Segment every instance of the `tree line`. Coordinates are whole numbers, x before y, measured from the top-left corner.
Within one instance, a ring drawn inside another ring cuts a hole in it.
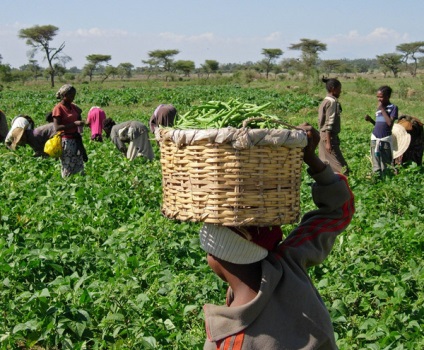
[[[279,59],[283,56],[284,51],[278,48],[263,48],[261,54],[265,57],[257,62],[247,62],[242,64],[222,63],[212,59],[208,59],[196,69],[194,61],[188,60],[176,60],[175,56],[181,52],[177,49],[163,50],[155,50],[148,52],[148,59],[141,61],[145,66],[137,67],[128,62],[119,63],[116,67],[109,64],[113,56],[105,54],[91,54],[86,56],[87,62],[82,69],[75,67],[66,70],[66,64],[70,62],[72,58],[64,54],[65,42],[55,48],[50,45],[60,29],[52,25],[37,25],[19,30],[18,37],[26,40],[26,44],[30,47],[28,64],[23,65],[18,69],[14,69],[8,64],[3,64],[0,53],[0,81],[7,82],[18,80],[25,81],[42,77],[49,79],[51,86],[54,87],[56,77],[63,77],[68,80],[73,80],[77,74],[80,78],[87,78],[91,81],[94,76],[98,76],[102,82],[111,77],[123,79],[129,79],[136,73],[146,74],[148,78],[155,75],[171,79],[173,74],[181,74],[187,78],[192,74],[204,75],[208,77],[212,74],[223,73],[233,73],[240,70],[252,70],[264,74],[267,80],[271,74],[277,75],[282,73],[295,74],[300,73],[304,76],[310,76],[321,74],[365,73],[369,72],[380,71],[384,74],[391,73],[396,78],[401,71],[408,71],[414,78],[419,68],[424,66],[424,41],[405,43],[396,46],[396,52],[378,55],[373,59],[354,59],[320,60],[319,54],[327,50],[327,45],[317,40],[303,38],[297,43],[291,44],[288,49],[300,51],[300,58]],[[47,64],[47,68],[42,68],[34,58],[37,53],[43,54]]]

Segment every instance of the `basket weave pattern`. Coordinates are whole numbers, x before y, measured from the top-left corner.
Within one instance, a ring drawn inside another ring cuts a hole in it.
[[[193,145],[186,145],[179,148],[170,139],[160,142],[163,192],[162,212],[166,217],[183,221],[197,221],[228,226],[266,226],[293,223],[298,219],[300,210],[300,189],[302,161],[303,152],[301,148],[287,148],[283,146],[256,146],[248,149],[236,150],[228,143],[212,144],[206,140]]]

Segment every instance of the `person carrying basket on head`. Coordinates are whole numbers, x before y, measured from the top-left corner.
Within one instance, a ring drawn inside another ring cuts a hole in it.
[[[229,284],[225,306],[206,304],[204,308],[207,338],[203,349],[230,349],[234,350],[253,349],[337,349],[334,333],[329,313],[308,274],[307,268],[321,263],[330,252],[338,235],[348,226],[354,213],[354,198],[345,176],[334,172],[329,165],[321,161],[314,153],[320,139],[319,132],[306,124],[299,126],[308,133],[308,144],[304,150],[304,162],[309,166],[308,173],[316,181],[312,186],[312,197],[318,208],[304,215],[299,225],[283,240],[281,226],[265,227],[228,227],[212,224],[204,223],[199,233],[201,246],[207,253],[208,264],[219,277]]]

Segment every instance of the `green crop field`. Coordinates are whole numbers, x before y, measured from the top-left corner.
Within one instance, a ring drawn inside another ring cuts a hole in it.
[[[131,162],[122,157],[111,142],[90,143],[90,132],[86,128],[83,136],[89,159],[86,165],[86,176],[74,176],[65,180],[60,177],[60,162],[54,159],[34,158],[28,146],[13,152],[0,144],[0,349],[202,349],[205,335],[202,306],[206,303],[224,304],[226,287],[209,268],[198,241],[199,223],[181,223],[164,218],[161,214],[161,177],[160,154],[156,141],[152,142],[156,157],[151,163],[139,158]],[[356,198],[356,213],[349,227],[338,239],[330,256],[323,264],[310,270],[310,275],[330,311],[340,349],[424,349],[423,325],[424,313],[424,243],[424,169],[413,164],[400,169],[398,175],[379,182],[370,179],[371,165],[368,155],[371,124],[364,122],[364,114],[374,114],[377,103],[375,92],[380,85],[389,84],[395,90],[391,101],[398,105],[401,113],[413,115],[423,120],[424,82],[422,78],[378,79],[366,78],[343,79],[341,148],[352,170],[349,181]],[[77,94],[75,101],[82,109],[84,118],[92,105],[102,106],[108,116],[119,122],[136,119],[146,123],[159,103],[173,103],[181,114],[202,101],[237,99],[241,101],[261,105],[270,102],[267,112],[295,125],[305,121],[317,125],[317,106],[325,94],[325,86],[298,81],[258,81],[247,84],[209,80],[185,82],[142,81],[120,81],[84,84],[76,82]],[[9,122],[18,114],[29,114],[38,126],[44,123],[44,116],[55,104],[55,91],[44,83],[4,86],[0,96],[0,109],[5,112]],[[301,191],[301,211],[305,212],[313,208],[309,188],[310,180],[304,170]],[[287,234],[293,226],[289,225],[282,230]]]

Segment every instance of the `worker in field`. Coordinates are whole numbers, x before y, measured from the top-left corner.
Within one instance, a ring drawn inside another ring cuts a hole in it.
[[[14,150],[19,146],[23,145],[25,141],[25,130],[30,129],[34,129],[35,125],[34,121],[30,116],[26,115],[18,115],[12,120],[11,127],[7,134],[5,138],[5,144],[9,149]]]
[[[106,118],[103,123],[103,129],[107,135],[115,145],[118,150],[131,161],[137,157],[141,156],[149,160],[153,160],[154,154],[150,141],[147,127],[141,122],[133,120],[117,124],[110,118]]]
[[[6,116],[4,112],[0,110],[0,142],[2,143],[4,142],[9,130],[8,127]]]
[[[322,80],[326,85],[327,95],[321,103],[319,107],[318,123],[320,133],[319,156],[324,162],[328,162],[331,168],[336,172],[342,173],[347,176],[349,173],[349,167],[341,151],[339,134],[341,130],[341,115],[342,109],[338,99],[340,96],[342,89],[342,85],[338,79],[331,78],[333,79],[322,78]]]
[[[154,133],[156,129],[160,126],[167,127],[171,127],[174,125],[174,121],[177,114],[176,108],[171,104],[160,104],[155,110],[150,119],[149,124],[151,132]]]
[[[103,126],[103,122],[106,118],[106,113],[101,108],[97,106],[93,106],[89,110],[85,124],[91,129],[91,140],[94,141],[102,142],[103,140],[102,136]]]
[[[298,226],[283,240],[281,227],[228,227],[212,224],[203,224],[199,234],[201,247],[207,252],[207,261],[212,270],[229,285],[225,306],[206,304],[204,308],[207,338],[204,345],[205,350],[228,349],[239,350],[248,349],[269,350],[292,349],[337,349],[332,322],[324,303],[308,275],[307,268],[322,263],[330,252],[338,235],[348,227],[354,213],[354,199],[345,176],[334,172],[329,165],[321,161],[314,153],[320,139],[319,132],[307,124],[300,125],[308,133],[308,144],[304,151],[304,161],[309,166],[308,173],[316,181],[312,186],[312,197],[318,208],[306,214]]]
[[[60,158],[61,162],[61,174],[63,178],[76,174],[84,175],[84,163],[88,160],[85,148],[83,144],[79,128],[84,126],[81,116],[82,111],[74,102],[76,91],[75,87],[69,84],[65,84],[60,88],[56,94],[56,98],[60,100],[53,109],[52,114],[55,130],[62,132],[62,154]]]
[[[403,115],[399,117],[398,124],[402,126],[410,136],[410,142],[407,149],[404,153],[395,158],[395,164],[405,165],[409,162],[414,162],[421,167],[422,163],[424,150],[424,133],[423,122],[417,118],[409,115]]]
[[[375,120],[367,114],[364,120],[374,125],[371,136],[371,156],[373,173],[380,178],[387,174],[392,172],[393,158],[393,145],[392,130],[394,122],[398,119],[398,107],[391,102],[390,100],[392,92],[392,88],[388,86],[381,86],[377,91],[377,110],[375,114]]]
[[[38,157],[42,156],[45,157],[49,156],[44,152],[44,147],[48,139],[52,138],[56,133],[56,131],[51,112],[46,115],[46,120],[48,123],[35,128],[36,129],[27,129],[25,132],[25,139],[23,143],[29,145],[34,151],[34,156]]]

